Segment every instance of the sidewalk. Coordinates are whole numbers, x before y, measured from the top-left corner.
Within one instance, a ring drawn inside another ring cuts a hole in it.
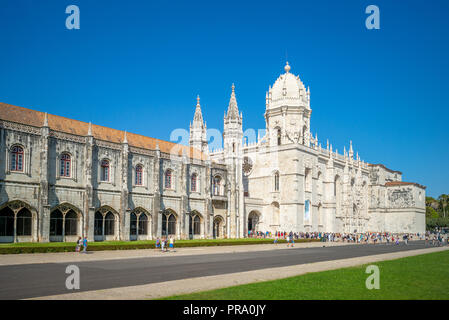
[[[99,251],[94,251],[86,253],[67,252],[53,253],[14,254],[6,255],[0,255],[0,266],[11,265],[29,264],[50,263],[82,262],[87,261],[97,261],[123,259],[142,258],[164,256],[174,256],[208,254],[213,254],[258,251],[287,249],[287,244],[265,244],[243,245],[223,246],[191,247],[177,248],[175,243],[175,252],[162,252],[158,249],[121,250]],[[294,246],[298,248],[306,248],[313,247],[351,245],[351,244],[340,242],[312,242],[310,243],[299,243]]]
[[[155,299],[170,296],[217,289],[232,286],[256,282],[273,280],[301,275],[307,273],[338,269],[387,260],[391,260],[411,256],[447,250],[449,250],[449,247],[439,247],[398,252],[368,256],[320,262],[277,268],[264,269],[252,271],[221,275],[210,276],[193,278],[142,285],[74,293],[34,298],[31,300],[125,300],[148,299]]]

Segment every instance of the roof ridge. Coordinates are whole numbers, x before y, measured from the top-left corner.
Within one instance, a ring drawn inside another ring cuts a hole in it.
[[[1,102],[0,103],[0,111],[2,108],[6,112],[1,112],[0,119],[41,128],[43,123],[45,112]],[[172,147],[179,145],[181,150],[177,151],[178,155],[182,155],[182,151],[189,148],[191,151],[192,147],[169,141],[151,137],[136,133],[131,132],[127,132],[130,146],[136,147],[144,149],[155,150],[158,143],[161,148],[161,152],[170,153]],[[48,118],[51,130],[61,132],[82,136],[88,136],[89,123],[79,120],[53,114],[48,114]],[[120,144],[123,139],[123,134],[126,130],[121,130],[92,123],[92,133],[95,139],[107,141]],[[190,152],[189,157],[193,158],[206,159],[205,153]]]

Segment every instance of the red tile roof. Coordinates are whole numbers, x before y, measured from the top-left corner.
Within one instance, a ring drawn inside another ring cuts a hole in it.
[[[389,182],[385,183],[385,186],[395,186],[410,185],[414,185],[421,188],[426,189],[426,187],[422,185],[416,183],[410,182],[396,181],[392,181],[394,182]]]
[[[379,166],[390,172],[395,173],[403,174],[401,173],[403,172],[399,171],[392,170],[386,167],[385,165],[381,164],[367,164],[370,166]]]
[[[128,144],[135,147],[152,150],[156,149],[157,144],[161,152],[168,153],[173,152],[178,155],[186,154],[190,158],[205,160],[207,156],[197,149],[175,143],[127,132],[127,136]],[[36,127],[42,127],[44,123],[45,113],[38,111],[17,106],[6,104],[0,102],[0,119]],[[48,123],[51,130],[82,136],[87,136],[89,125],[88,123],[59,116],[48,114]],[[123,131],[92,124],[92,136],[96,139],[117,143],[123,143],[125,132]]]

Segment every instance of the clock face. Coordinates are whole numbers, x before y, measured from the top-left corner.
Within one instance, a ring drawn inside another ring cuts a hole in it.
[[[253,168],[253,164],[251,159],[248,157],[244,157],[243,161],[243,165],[242,165],[245,176],[247,176],[251,174]]]

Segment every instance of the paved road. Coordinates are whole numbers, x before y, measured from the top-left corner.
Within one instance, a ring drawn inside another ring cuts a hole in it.
[[[267,251],[239,252],[233,253],[192,255],[186,256],[176,256],[176,253],[167,253],[166,256],[112,260],[65,263],[49,263],[0,266],[0,299],[19,299],[69,293],[74,292],[66,290],[65,281],[68,276],[65,272],[67,265],[76,264],[80,270],[80,291],[105,289],[147,284],[195,277],[225,274],[277,267],[296,265],[315,262],[335,260],[401,251],[425,248],[423,241],[415,241],[405,245],[388,245],[384,244],[370,245],[348,245],[328,247],[276,249]]]

